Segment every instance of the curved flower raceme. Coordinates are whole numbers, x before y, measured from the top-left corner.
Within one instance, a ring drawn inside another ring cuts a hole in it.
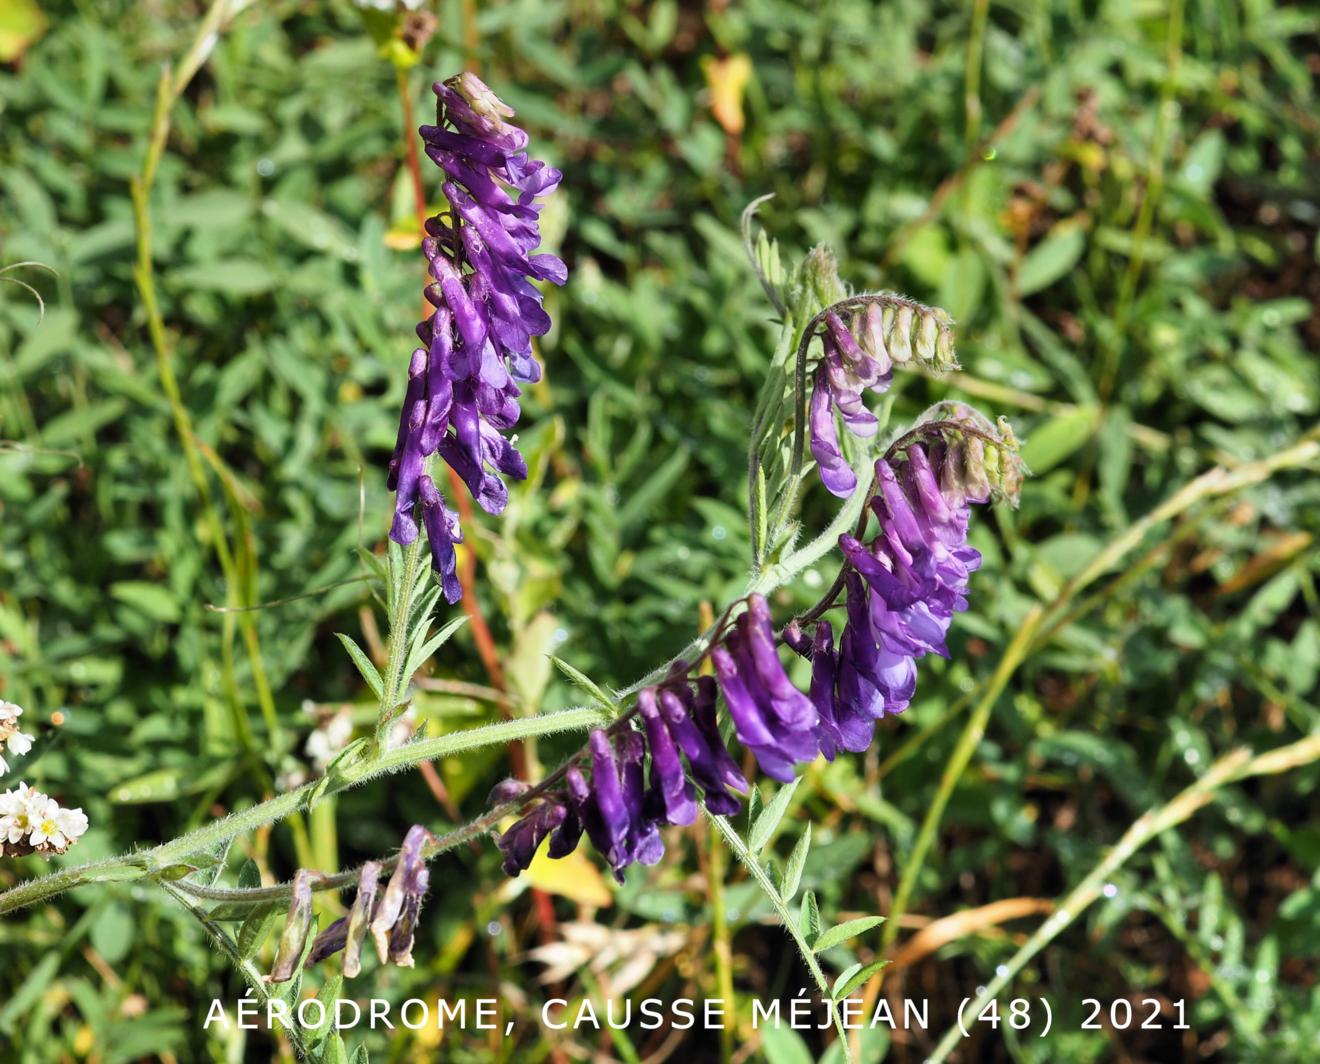
[[[506,871],[514,876],[529,866],[542,841],[549,837],[549,857],[562,857],[573,850],[584,832],[620,878],[628,864],[655,864],[664,853],[658,828],[693,822],[698,792],[710,812],[725,816],[737,811],[748,785],[721,734],[716,713],[717,694],[722,695],[736,740],[752,754],[762,772],[776,780],[792,781],[797,766],[822,754],[831,761],[840,751],[861,752],[871,744],[876,720],[906,710],[916,687],[916,660],[930,653],[947,655],[946,638],[954,613],[966,608],[969,575],[980,565],[980,554],[966,545],[970,505],[1017,489],[1017,459],[1002,459],[1000,449],[1013,440],[954,404],[939,410],[947,416],[929,431],[934,443],[909,442],[875,464],[877,489],[871,504],[879,529],[869,544],[845,534],[839,542],[845,560],[846,622],[836,646],[832,624],[818,620],[811,636],[792,623],[777,640],[768,604],[760,595],[749,596],[746,609],[709,650],[715,676],[695,676],[681,662],[663,683],[639,692],[635,717],[590,734],[589,765],[570,764],[563,789],[548,792],[498,839]],[[777,649],[780,641],[813,663],[807,691],[794,686]],[[508,780],[491,795],[496,804],[520,799],[526,787]]]
[[[547,332],[551,324],[533,280],[564,284],[565,265],[554,255],[534,253],[540,243],[538,196],[554,191],[561,172],[527,155],[527,134],[507,121],[514,113],[473,74],[465,73],[433,87],[438,98],[437,124],[419,127],[427,155],[444,171],[443,190],[451,208],[427,220],[423,247],[432,281],[425,293],[436,312],[416,328],[421,345],[413,352],[396,446],[389,468],[388,487],[397,494],[390,538],[404,546],[416,540],[418,506],[446,599],[453,604],[461,597],[454,546],[463,539],[458,520],[425,470],[428,458],[436,452],[459,476],[480,506],[490,514],[501,513],[508,499],[503,477],[526,478],[526,465],[505,434],[519,420],[519,383],[537,381],[541,371],[532,353],[532,338]]]
[[[809,445],[826,489],[844,499],[856,490],[856,476],[842,454],[837,433],[836,414],[852,434],[862,439],[875,436],[879,423],[864,403],[864,392],[880,394],[887,391],[892,380],[894,365],[915,362],[941,372],[956,368],[950,319],[943,311],[882,294],[842,299],[819,314],[822,350],[813,377],[813,388],[808,413]],[[832,270],[832,260],[818,258],[817,270]]]

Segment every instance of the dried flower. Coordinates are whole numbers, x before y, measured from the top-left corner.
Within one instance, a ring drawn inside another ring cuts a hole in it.
[[[313,876],[318,874],[306,869],[301,869],[296,873],[292,888],[291,902],[280,939],[272,971],[265,978],[265,982],[284,982],[290,979],[302,955],[313,919],[311,881]]]
[[[318,963],[340,951],[344,951],[343,974],[350,979],[360,973],[362,944],[370,930],[381,964],[393,963],[401,967],[413,967],[412,947],[423,900],[430,883],[424,848],[434,837],[424,826],[414,825],[405,836],[393,872],[384,892],[380,893],[378,887],[381,864],[369,861],[361,868],[355,900],[348,916],[337,920],[316,937],[308,953],[306,967]]]
[[[512,443],[501,434],[519,420],[519,383],[539,380],[541,370],[532,353],[532,337],[544,334],[551,324],[533,280],[562,284],[567,277],[563,262],[551,254],[533,254],[540,243],[537,197],[553,191],[561,177],[559,171],[526,155],[527,134],[507,121],[514,113],[473,74],[465,73],[433,87],[438,98],[437,124],[419,127],[427,155],[445,172],[443,189],[451,209],[427,220],[423,247],[434,282],[425,292],[437,311],[416,329],[422,344],[411,357],[407,390],[388,481],[397,498],[390,537],[404,546],[416,540],[418,503],[446,600],[453,603],[461,596],[454,547],[462,538],[457,519],[426,472],[426,460],[436,452],[457,472],[481,507],[493,515],[502,512],[508,493],[500,474],[522,480],[527,467]]]

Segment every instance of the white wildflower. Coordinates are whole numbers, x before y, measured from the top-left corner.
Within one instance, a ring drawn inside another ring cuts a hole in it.
[[[88,819],[81,808],[65,809],[47,795],[20,783],[16,789],[0,792],[0,854],[19,856],[34,853],[46,856],[63,853],[88,830]]]
[[[33,826],[31,811],[37,799],[46,798],[41,793],[30,789],[25,783],[20,783],[17,789],[0,793],[0,844],[19,844],[25,842]]]

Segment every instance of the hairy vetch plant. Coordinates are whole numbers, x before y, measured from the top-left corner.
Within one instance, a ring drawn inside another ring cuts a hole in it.
[[[551,326],[533,281],[565,282],[565,266],[553,255],[539,254],[538,198],[558,185],[560,172],[530,157],[510,110],[480,80],[467,73],[436,85],[437,123],[420,127],[426,153],[443,170],[446,209],[427,220],[423,248],[432,280],[425,292],[436,312],[420,325],[388,481],[397,499],[385,556],[367,555],[390,625],[387,662],[380,671],[352,638],[340,637],[379,703],[374,733],[353,740],[351,720],[316,745],[323,774],[249,808],[152,849],[60,871],[0,893],[0,914],[90,881],[152,880],[194,913],[262,998],[283,982],[295,996],[304,968],[341,953],[344,976],[360,974],[368,935],[381,963],[409,966],[434,858],[492,830],[510,876],[524,871],[544,844],[551,859],[571,854],[586,836],[620,879],[631,864],[653,865],[664,853],[663,829],[708,815],[772,900],[823,993],[829,989],[814,953],[857,924],[820,935],[814,898],[798,918],[786,910],[806,856],[805,839],[782,883],[771,884],[755,854],[785,807],[801,766],[866,750],[878,721],[908,708],[924,656],[948,654],[946,638],[981,558],[966,542],[973,504],[1016,500],[1023,472],[1012,430],[959,403],[940,403],[900,433],[888,430],[888,404],[866,405],[909,365],[937,373],[956,365],[949,315],[891,292],[847,292],[830,249],[817,247],[790,273],[767,236],[751,237],[754,203],[742,226],[750,258],[782,326],[748,429],[748,519],[753,551],[747,587],[685,651],[623,691],[610,693],[579,674],[595,705],[436,736],[395,732],[414,675],[445,643],[458,621],[431,633],[431,615],[441,596],[452,603],[460,596],[455,549],[462,531],[427,470],[433,454],[450,465],[486,512],[500,514],[508,497],[502,476],[524,477],[527,468],[507,433],[519,419],[519,385],[540,377],[531,342]],[[536,784],[510,779],[496,786],[484,814],[440,836],[416,824],[397,853],[333,875],[304,867],[288,885],[224,884],[231,840],[378,776],[450,754],[568,729],[590,729],[582,749]],[[24,787],[0,796],[0,830],[5,852],[60,853],[86,828],[86,818]],[[821,601],[798,616],[774,618],[770,595],[822,562],[836,574]],[[743,841],[726,818],[757,798],[734,747],[783,787]],[[829,526],[806,538],[798,511],[813,470],[840,503]],[[350,912],[318,932],[314,900],[318,890],[355,887]],[[278,906],[288,906],[272,969],[264,975],[253,964]],[[21,754],[30,740],[17,729],[18,709],[5,704],[0,715],[0,743]],[[801,687],[792,679],[794,656],[810,660],[809,679]],[[426,541],[438,582],[415,564]]]

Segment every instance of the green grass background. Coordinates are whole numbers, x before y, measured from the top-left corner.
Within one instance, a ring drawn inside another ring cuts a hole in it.
[[[1172,798],[1229,748],[1272,749],[1320,727],[1316,456],[1152,524],[1074,600],[1067,583],[1138,521],[1213,466],[1236,470],[1315,438],[1320,349],[1320,52],[1315,9],[1265,0],[796,4],[518,0],[464,5],[448,0],[407,86],[424,121],[431,82],[473,62],[566,177],[545,222],[571,280],[546,298],[557,325],[540,345],[547,380],[527,397],[520,439],[535,473],[502,516],[468,530],[517,715],[577,700],[545,656],[556,652],[602,684],[624,685],[674,653],[741,589],[747,570],[744,437],[776,329],[735,235],[742,206],[768,192],[763,224],[794,255],[826,240],[856,288],[894,288],[954,314],[964,372],[950,380],[898,377],[895,426],[941,397],[964,397],[1014,422],[1033,471],[1018,511],[978,514],[972,541],[986,556],[945,661],[924,661],[914,707],[880,732],[872,753],[808,771],[780,856],[809,819],[816,839],[804,878],[830,919],[886,912],[973,701],[1035,603],[1080,605],[1012,673],[916,876],[898,947],[926,922],[1009,898],[1056,900],[1093,868],[1134,820]],[[181,399],[204,451],[205,504],[183,457],[134,280],[133,176],[141,171],[161,66],[184,55],[205,11],[193,3],[7,3],[0,19],[0,265],[35,259],[56,271],[15,270],[46,298],[0,283],[0,696],[25,706],[43,738],[21,777],[86,810],[94,827],[65,863],[157,842],[262,796],[271,779],[298,768],[318,707],[354,706],[365,730],[374,706],[333,633],[373,631],[355,547],[379,548],[391,505],[383,483],[419,304],[421,271],[395,76],[349,2],[257,3],[225,30],[175,108],[150,201],[155,285]],[[1320,854],[1315,763],[1222,789],[1207,808],[1127,861],[1105,896],[1016,979],[1013,995],[1050,998],[1059,1017],[1048,1039],[982,1030],[962,1061],[1312,1061],[1320,1034]],[[242,989],[188,915],[152,888],[100,886],[0,921],[0,1045],[10,1061],[259,1060],[284,1051],[263,1034],[201,1033],[207,1002]],[[558,925],[592,924],[655,961],[638,994],[720,997],[712,951],[727,950],[741,1005],[736,1059],[809,1060],[825,1049],[820,1033],[754,1035],[749,1000],[791,996],[806,977],[765,902],[701,827],[670,834],[666,863],[638,873],[601,909],[554,897]],[[436,870],[411,972],[370,970],[352,992],[386,997],[499,996],[531,1016],[548,993],[527,953],[546,933],[527,894],[506,883],[489,844],[450,854]],[[329,870],[390,850],[410,823],[453,823],[415,773],[326,803],[297,834],[284,827],[240,845],[275,880],[306,858]],[[934,1030],[872,1041],[867,1058],[920,1062],[969,996],[1043,919],[1040,913],[965,930],[886,977],[885,993],[930,998]],[[715,1036],[545,1034],[524,1022],[514,1038],[356,1035],[381,1060],[720,1058]],[[499,717],[468,631],[442,650],[414,706],[436,732]],[[1186,999],[1191,1031],[1080,1031],[1082,996]],[[470,817],[509,765],[499,749],[437,766],[452,803]],[[750,62],[741,132],[723,129],[710,105],[738,56]],[[824,563],[774,604],[781,615],[809,603],[834,576]],[[829,974],[879,955],[878,932],[827,955]],[[564,998],[608,988],[616,963],[564,981]],[[42,870],[30,859],[0,865],[0,889]],[[531,747],[532,764],[554,765],[576,738]],[[815,489],[804,515],[821,527],[832,501]],[[234,549],[227,580],[210,514]],[[241,615],[208,608],[293,600]]]

